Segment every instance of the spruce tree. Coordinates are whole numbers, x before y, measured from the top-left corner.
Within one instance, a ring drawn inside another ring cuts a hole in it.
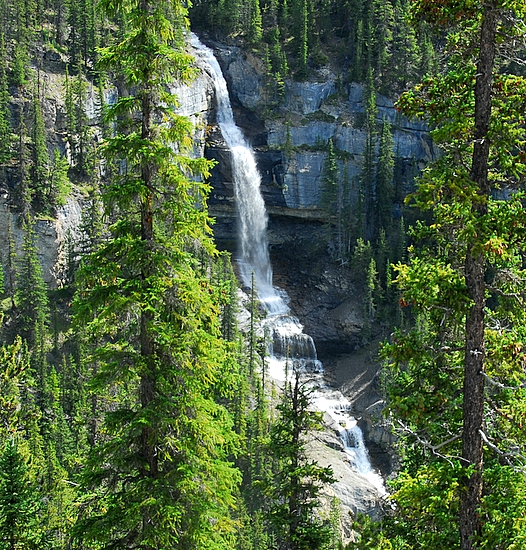
[[[18,135],[18,183],[15,189],[15,199],[16,207],[20,212],[22,220],[29,220],[33,197],[33,190],[31,184],[29,175],[30,161],[30,154],[28,146],[28,135],[25,117],[25,112],[24,105],[21,105],[19,112],[20,122],[19,120]]]
[[[49,321],[49,302],[47,294],[47,288],[43,279],[43,271],[37,255],[36,237],[33,222],[26,223],[22,254],[18,263],[16,289],[16,297],[17,311],[16,325],[17,333],[27,341],[30,351],[36,354],[43,354],[46,346],[47,328]]]
[[[524,198],[521,185],[526,173],[522,108],[526,86],[524,78],[504,72],[500,55],[521,55],[516,49],[516,36],[526,30],[526,10],[523,2],[447,2],[430,4],[419,0],[412,4],[412,19],[417,23],[426,22],[445,35],[447,62],[445,69],[428,77],[401,98],[398,106],[406,116],[415,116],[434,124],[432,135],[443,154],[423,172],[411,201],[428,217],[430,224],[417,223],[412,230],[408,261],[396,266],[401,306],[410,307],[416,323],[395,333],[393,341],[385,346],[386,385],[391,413],[395,416],[405,464],[394,486],[396,509],[376,537],[366,534],[361,542],[381,547],[380,538],[398,541],[399,547],[424,548],[510,548],[523,546],[526,505],[515,497],[524,490],[524,461],[526,442],[522,428],[526,400],[522,351],[526,346],[523,296],[525,291]]]
[[[372,27],[374,31],[372,34],[372,40],[370,45],[371,53],[372,65],[376,79],[383,83],[387,71],[392,57],[392,44],[393,36],[394,16],[393,7],[390,0],[372,0],[370,7],[372,22]]]
[[[31,150],[31,164],[29,172],[31,192],[31,204],[35,212],[42,213],[50,213],[51,209],[51,205],[49,201],[49,181],[48,177],[50,160],[46,142],[46,134],[42,109],[40,91],[40,83],[38,82],[33,97],[31,106],[32,114],[31,139],[32,143]]]
[[[248,42],[254,46],[258,46],[260,43],[263,35],[262,26],[262,21],[261,10],[259,0],[252,0],[250,7],[250,19],[249,23],[247,36]]]
[[[36,486],[30,481],[28,465],[19,451],[15,438],[10,438],[4,445],[3,451],[0,457],[0,546],[6,550],[16,550],[20,548],[39,548],[44,549],[49,547],[43,532],[39,519],[42,507],[40,501],[41,497]]]
[[[332,537],[330,523],[322,519],[315,513],[319,505],[319,493],[324,484],[329,484],[334,481],[331,467],[320,467],[315,461],[309,461],[306,457],[306,435],[320,426],[320,415],[311,410],[310,389],[301,381],[298,371],[293,371],[290,379],[286,382],[282,398],[278,406],[279,416],[271,430],[269,447],[275,461],[275,474],[267,490],[270,496],[269,520],[277,536],[279,547],[294,550],[322,550]]]
[[[131,93],[108,108],[108,118],[115,123],[115,135],[105,140],[104,153],[109,165],[120,167],[104,185],[103,198],[106,211],[114,222],[107,240],[83,262],[82,278],[76,304],[78,331],[82,328],[92,351],[91,360],[94,370],[91,386],[103,400],[113,398],[106,412],[103,427],[82,475],[82,490],[88,497],[74,535],[86,545],[120,548],[191,548],[206,544],[210,549],[231,548],[233,525],[228,515],[239,475],[229,461],[236,439],[227,410],[213,401],[218,386],[228,380],[221,370],[226,361],[225,346],[220,338],[218,316],[213,289],[199,258],[217,254],[209,234],[206,200],[208,188],[198,177],[207,174],[211,163],[203,159],[193,159],[186,155],[192,143],[190,121],[173,113],[175,99],[165,90],[175,78],[185,82],[195,74],[184,41],[187,25],[185,4],[176,0],[102,0],[101,7],[109,18],[127,17],[129,27],[118,44],[101,52],[101,68],[117,72]]]
[[[340,180],[340,176],[332,139],[328,141],[328,149],[323,168],[322,177],[322,185],[320,203],[321,208],[326,212],[329,236],[332,253],[339,260],[343,260],[344,238],[344,211],[345,207],[344,192],[344,184]]]
[[[377,113],[376,98],[376,94],[372,69],[369,68],[367,74],[367,81],[364,89],[365,121],[365,126],[366,138],[361,171],[360,176],[360,183],[364,195],[365,233],[367,239],[371,239],[375,231],[375,209],[377,197],[375,166],[376,155],[377,131],[376,117]]]
[[[384,120],[381,128],[380,135],[379,152],[376,173],[376,202],[377,224],[377,232],[381,229],[390,232],[393,219],[392,212],[393,212],[395,191],[394,186],[394,164],[393,141],[390,125],[388,121]]]
[[[7,74],[7,56],[4,35],[0,30],[0,167],[5,166],[11,159],[13,154],[11,150],[12,135],[9,105],[9,97]]]

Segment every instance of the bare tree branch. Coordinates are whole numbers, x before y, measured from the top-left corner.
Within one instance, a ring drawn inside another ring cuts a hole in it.
[[[436,445],[431,444],[430,442],[424,439],[417,433],[399,420],[396,420],[400,426],[402,431],[409,434],[415,438],[417,442],[423,446],[431,451],[434,455],[447,461],[453,466],[453,459],[461,460],[465,460],[459,456],[447,456],[438,452],[438,450],[447,445],[462,438],[462,435],[460,434],[455,435],[448,439]]]
[[[526,381],[524,381],[521,385],[515,386],[508,386],[494,380],[490,377],[484,372],[481,372],[482,375],[488,383],[492,385],[501,389],[508,389],[513,390],[522,389],[526,388]]]

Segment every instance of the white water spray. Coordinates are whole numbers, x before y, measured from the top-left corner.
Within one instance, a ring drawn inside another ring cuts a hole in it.
[[[385,494],[382,478],[373,471],[363,439],[363,435],[355,418],[350,414],[351,404],[338,390],[330,389],[323,380],[322,365],[318,360],[313,339],[303,332],[303,328],[298,319],[290,315],[284,292],[276,290],[272,284],[272,273],[266,235],[268,218],[260,189],[261,180],[253,152],[234,120],[226,83],[220,67],[212,51],[204,45],[192,33],[191,42],[199,56],[210,68],[215,88],[218,107],[217,118],[224,138],[232,154],[232,170],[234,181],[234,192],[238,214],[239,254],[238,262],[243,283],[251,287],[253,272],[259,297],[268,314],[264,322],[264,329],[271,335],[269,373],[273,379],[284,381],[287,361],[301,372],[309,372],[310,383],[316,388],[313,404],[320,410],[328,413],[340,427],[340,433],[348,459],[354,469],[371,483],[381,495]]]

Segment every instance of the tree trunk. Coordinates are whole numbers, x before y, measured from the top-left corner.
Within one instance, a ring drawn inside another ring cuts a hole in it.
[[[463,479],[460,500],[460,534],[462,550],[470,550],[477,547],[476,539],[481,527],[478,512],[482,491],[483,445],[481,433],[483,427],[484,407],[485,329],[485,257],[472,242],[468,247],[465,263],[465,278],[468,291],[472,304],[466,320],[466,341],[464,365],[462,454],[465,464],[474,467],[471,475]],[[475,107],[474,146],[472,159],[471,178],[478,186],[478,195],[480,199],[473,203],[472,210],[476,223],[488,213],[487,200],[490,193],[488,182],[489,139],[487,138],[491,113],[491,94],[496,47],[495,40],[498,17],[496,9],[489,4],[484,11],[480,39],[480,48],[475,88]]]
[[[141,237],[145,245],[144,252],[147,257],[143,261],[142,275],[143,284],[148,285],[148,280],[153,272],[153,262],[152,257],[154,240],[153,223],[153,191],[152,187],[153,173],[153,167],[151,161],[143,163],[141,170],[141,178],[145,189],[141,198]],[[142,310],[140,324],[140,337],[141,355],[145,362],[146,371],[142,372],[140,382],[140,392],[141,406],[146,409],[156,396],[156,384],[154,372],[154,345],[150,332],[150,326],[153,320],[153,314],[147,310]],[[146,475],[152,478],[158,477],[158,460],[155,428],[147,424],[142,430],[141,437],[142,452],[147,468]],[[144,90],[141,103],[142,121],[141,138],[146,142],[150,142],[152,138],[152,97],[149,91]],[[149,3],[145,1],[145,10],[149,8]]]

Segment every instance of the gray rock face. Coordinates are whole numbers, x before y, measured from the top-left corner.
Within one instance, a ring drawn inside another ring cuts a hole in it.
[[[238,48],[213,43],[214,48],[222,66],[231,91],[232,102],[237,108],[238,122],[249,136],[257,136],[258,145],[282,152],[282,164],[273,166],[273,181],[278,185],[271,193],[264,189],[264,197],[270,210],[274,207],[285,207],[290,215],[319,217],[320,193],[327,142],[331,138],[336,149],[346,156],[348,176],[351,180],[360,173],[367,134],[362,126],[365,111],[363,85],[351,83],[342,89],[337,86],[337,76],[328,69],[322,69],[315,78],[305,82],[285,81],[285,100],[281,107],[272,106],[265,95],[265,76],[260,61]],[[380,124],[384,120],[390,121],[392,127],[395,155],[405,163],[431,160],[436,155],[424,124],[407,120],[397,112],[391,99],[377,95],[377,119]],[[270,117],[263,119],[264,131],[263,135],[255,117],[238,116],[249,111],[256,113],[270,113]],[[226,187],[232,187],[215,178],[212,185],[221,189],[220,196],[232,198],[224,193]],[[343,171],[343,161],[339,166]]]
[[[298,153],[292,153],[291,158],[287,164],[287,169],[285,173],[284,180],[285,187],[283,193],[287,207],[295,209],[317,208],[320,200],[322,171],[325,155],[322,153]]]
[[[336,88],[334,76],[329,73],[326,80],[318,82],[299,82],[287,81],[285,86],[286,92],[285,109],[291,112],[305,115],[314,113],[320,109],[323,103],[328,97],[336,92]]]
[[[68,233],[75,234],[80,223],[81,215],[81,203],[74,197],[69,197],[65,205],[60,207],[55,220],[36,220],[35,231],[37,239],[37,253],[43,272],[43,278],[50,288],[56,288],[61,286],[66,261],[65,252],[65,244]],[[10,233],[13,239],[17,256],[21,257],[24,233],[20,225],[18,216],[10,210],[4,197],[0,203],[0,234],[6,243]],[[9,250],[6,245],[1,251],[1,260],[6,274]]]
[[[368,480],[352,469],[346,461],[343,453],[325,444],[317,438],[321,434],[317,434],[308,442],[307,453],[322,467],[330,466],[333,470],[334,484],[324,488],[324,496],[327,502],[326,508],[329,508],[330,499],[337,497],[341,510],[341,517],[340,521],[343,543],[348,543],[353,538],[352,526],[353,518],[359,513],[367,514],[375,519],[379,519],[382,507],[380,498],[376,489]]]
[[[222,67],[229,86],[232,100],[234,104],[239,104],[248,109],[254,109],[260,106],[264,92],[264,86],[263,69],[259,60],[254,57],[250,54],[245,52],[240,48],[235,46],[227,46],[215,42],[209,45],[214,48],[215,54]]]
[[[300,126],[289,126],[289,130],[291,145],[295,147],[304,146],[324,146],[330,138],[334,137],[337,127],[336,123],[320,122],[308,122],[304,125]],[[271,121],[266,122],[268,134],[268,145],[277,148],[283,147],[287,140],[287,126],[280,121]]]

